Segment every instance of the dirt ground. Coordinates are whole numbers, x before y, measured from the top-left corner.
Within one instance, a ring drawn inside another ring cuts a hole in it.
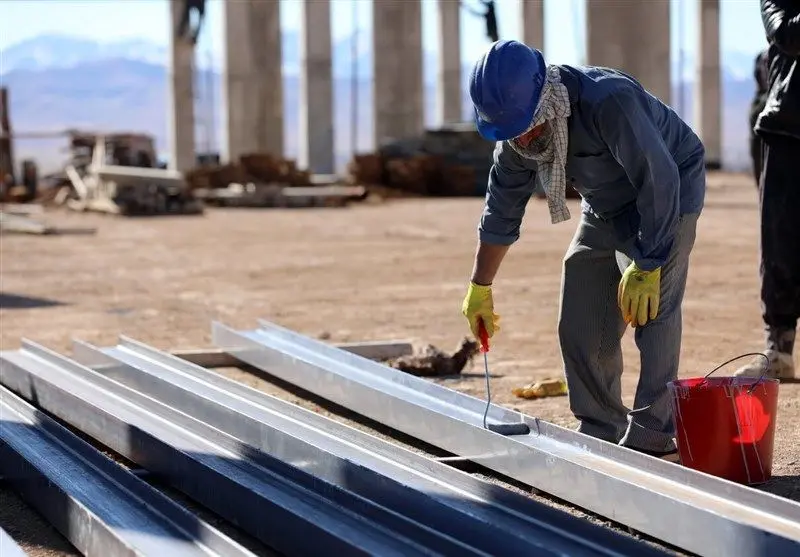
[[[112,345],[120,332],[163,349],[210,347],[210,322],[215,319],[239,328],[253,328],[258,317],[331,342],[406,338],[452,350],[469,331],[459,309],[469,275],[482,199],[474,199],[400,200],[379,204],[364,203],[343,209],[262,210],[240,209],[209,209],[205,216],[131,219],[53,211],[44,214],[48,223],[63,227],[97,226],[97,235],[3,236],[0,263],[0,347],[13,350],[23,336],[69,354],[71,338]],[[711,174],[706,205],[699,224],[684,306],[684,329],[681,376],[700,376],[734,355],[760,350],[762,336],[758,291],[758,217],[755,192],[749,175]],[[561,374],[556,325],[561,260],[579,219],[579,204],[571,202],[572,221],[551,226],[544,201],[530,202],[520,241],[511,250],[495,283],[495,303],[503,325],[490,354],[494,400],[567,427],[575,426],[565,397],[533,401],[516,400],[510,390],[532,380]],[[781,384],[773,480],[765,489],[800,501],[800,430],[794,426],[800,416],[800,384]],[[482,360],[475,360],[460,378],[438,380],[450,387],[483,397]],[[630,332],[623,341],[626,364],[623,386],[626,402],[631,403],[638,376],[636,350]],[[255,381],[247,372],[230,371],[241,380]],[[14,497],[0,490],[0,508]],[[7,513],[2,513],[0,525],[8,528]]]

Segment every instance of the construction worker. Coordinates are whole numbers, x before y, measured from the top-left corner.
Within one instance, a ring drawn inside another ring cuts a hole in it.
[[[755,127],[758,115],[762,112],[765,106],[768,93],[768,79],[767,50],[765,49],[756,56],[754,67],[754,78],[756,86],[756,91],[751,106],[749,117],[750,139],[750,147],[752,164],[756,187],[758,186],[761,170],[762,143],[755,131]]]
[[[487,37],[493,42],[499,40],[498,24],[496,14],[494,0],[480,0],[486,9],[486,11],[482,13],[472,8],[468,5],[462,2],[462,6],[474,15],[482,17],[485,19]]]
[[[177,37],[187,39],[191,41],[193,45],[196,45],[202,25],[205,14],[205,0],[183,0],[183,4],[181,14],[181,19],[178,25],[177,33]],[[197,21],[194,29],[191,29],[191,11],[197,12]]]
[[[579,421],[580,432],[669,460],[677,459],[667,382],[676,379],[681,341],[681,309],[696,226],[705,198],[704,146],[686,123],[630,76],[610,68],[546,65],[541,52],[516,41],[494,42],[473,67],[469,86],[478,130],[483,137],[496,143],[483,212],[478,227],[478,244],[468,290],[461,309],[475,335],[482,319],[490,336],[499,330],[493,303],[492,284],[509,246],[518,239],[527,201],[539,181],[545,192],[553,224],[571,218],[565,199],[566,184],[572,184],[582,197],[580,222],[563,262],[558,332],[572,412]],[[626,408],[621,399],[622,353],[620,343],[628,325],[633,326],[642,366],[633,409]]]
[[[763,373],[772,378],[789,379],[796,377],[793,355],[798,318],[800,320],[800,227],[796,216],[800,211],[800,188],[798,184],[798,161],[800,154],[800,2],[787,0],[761,0],[762,19],[769,45],[767,55],[769,93],[764,107],[753,128],[763,143],[762,167],[759,182],[760,228],[760,266],[762,317],[765,327],[766,346],[764,353],[769,363],[765,366],[764,358],[758,358],[736,371],[739,376],[759,376]]]

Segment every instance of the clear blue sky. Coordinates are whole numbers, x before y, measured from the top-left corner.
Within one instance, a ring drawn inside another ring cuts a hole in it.
[[[0,0],[0,49],[43,33],[65,33],[102,41],[136,38],[167,44],[167,0]],[[547,0],[546,5],[546,54],[550,62],[579,63],[583,61],[583,34],[584,1],[610,1],[606,0]],[[721,0],[721,39],[723,53],[737,52],[754,53],[765,44],[759,14],[759,0]],[[697,0],[672,0],[673,10],[672,20],[673,52],[677,52],[682,36],[685,51],[695,52]],[[333,37],[339,38],[349,35],[353,27],[353,1],[358,4],[358,19],[361,29],[368,29],[371,16],[371,0],[333,0]],[[462,55],[465,61],[473,61],[488,44],[482,20],[464,11],[462,15]],[[213,50],[216,59],[220,59],[222,43],[222,0],[208,0],[209,22],[201,38],[200,51]],[[519,0],[496,0],[500,32],[503,38],[520,38]],[[436,51],[436,0],[423,0],[424,45],[427,50]],[[283,29],[298,29],[300,0],[281,0]],[[363,33],[364,47],[368,45],[368,35]],[[463,0],[477,6],[477,0]]]

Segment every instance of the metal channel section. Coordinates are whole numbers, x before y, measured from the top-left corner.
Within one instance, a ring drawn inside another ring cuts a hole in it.
[[[143,467],[159,475],[170,484],[282,553],[292,555],[382,556],[391,557],[432,555],[457,556],[488,555],[443,533],[312,475],[302,469],[256,451],[222,431],[30,341],[23,340],[22,349],[0,353],[0,379],[6,386]],[[318,458],[319,454],[309,454],[308,459]]]
[[[251,553],[190,513],[23,400],[0,386],[0,471],[12,487],[80,551],[88,557],[127,557],[134,555],[149,557],[178,556],[182,557],[218,555],[244,557],[254,557]],[[1,556],[12,555],[13,546],[5,547],[6,541],[0,536]]]
[[[262,320],[257,330],[237,331],[217,322],[213,322],[213,343],[243,361],[281,379],[402,432],[522,482],[680,548],[706,556],[800,554],[800,504],[636,452],[492,404],[488,419],[495,422],[526,421],[532,430],[529,435],[504,437],[481,427],[485,401],[340,350]]]
[[[548,556],[629,555],[642,556],[667,554],[646,544],[572,516],[403,448],[256,390],[123,336],[117,346],[101,349],[76,340],[73,351],[76,360],[101,372],[105,375],[178,410],[186,412],[228,434],[255,450],[248,458],[258,461],[261,452],[305,470],[319,478],[414,519],[487,555],[534,555]]]
[[[412,524],[354,495],[330,486],[299,469],[274,460],[269,468],[244,460],[241,443],[214,428],[124,386],[39,345],[23,339],[21,350],[0,353],[0,380],[10,389],[29,399],[141,466],[163,477],[167,482],[278,551],[290,555],[335,555],[343,557],[373,555],[392,557],[443,555],[480,555],[439,535],[423,525]]]
[[[1,527],[0,530],[0,557],[27,557],[27,554],[22,549]]]

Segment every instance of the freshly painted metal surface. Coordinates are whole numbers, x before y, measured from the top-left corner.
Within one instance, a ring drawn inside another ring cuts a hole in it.
[[[123,337],[117,346],[101,349],[76,340],[73,351],[76,360],[177,410],[185,412],[252,447],[247,457],[258,462],[260,452],[297,466],[318,478],[395,511],[487,554],[506,555],[666,555],[653,547],[544,505],[376,437],[258,391],[138,342]]]
[[[377,555],[391,557],[426,555],[469,556],[488,555],[463,542],[305,471],[299,461],[292,465],[254,450],[233,437],[186,414],[159,402],[52,351],[24,339],[21,350],[0,353],[0,378],[5,385],[141,466],[159,475],[167,482],[280,552],[291,555]],[[417,497],[428,497],[420,492]]]
[[[223,555],[227,556],[250,557],[251,553],[169,499],[7,389],[0,387],[0,471],[12,487],[80,551],[87,556],[107,557],[139,555],[143,557],[162,557],[167,555],[179,557]],[[0,537],[0,554],[4,557],[13,555],[13,546],[6,547],[4,538]],[[32,389],[33,398],[47,397],[47,393]],[[3,380],[8,369],[3,366]]]
[[[217,322],[213,323],[213,342],[239,359],[281,379],[395,429],[532,486],[677,547],[708,556],[793,554],[800,551],[800,504],[651,457],[492,404],[488,420],[495,423],[522,421],[531,427],[530,435],[505,437],[482,428],[484,401],[340,350],[262,320],[256,330],[237,331]]]

